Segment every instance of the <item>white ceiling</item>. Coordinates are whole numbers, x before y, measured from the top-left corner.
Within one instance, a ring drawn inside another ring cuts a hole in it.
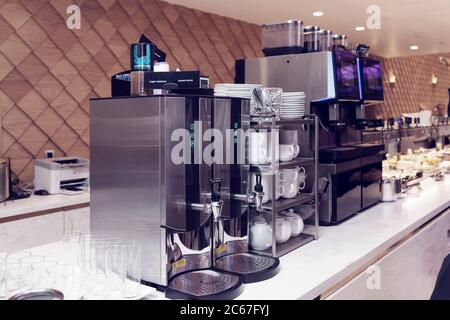
[[[450,0],[164,0],[168,2],[224,16],[259,24],[295,19],[303,20],[306,25],[318,25],[323,28],[330,29],[335,33],[346,33],[352,43],[365,43],[371,46],[371,52],[382,56],[389,57],[435,53],[450,52]],[[382,24],[380,30],[367,30],[360,32],[355,31],[356,26],[365,26],[369,16],[366,12],[368,5],[378,5],[381,9]],[[323,17],[314,17],[312,12],[321,11],[325,13]],[[410,50],[410,45],[419,45],[419,51]]]

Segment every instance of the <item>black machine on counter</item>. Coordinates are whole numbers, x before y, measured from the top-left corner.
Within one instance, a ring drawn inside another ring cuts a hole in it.
[[[320,155],[319,177],[327,177],[329,186],[323,191],[320,203],[320,224],[330,225],[339,223],[351,216],[379,202],[382,195],[380,185],[382,177],[383,144],[368,144],[362,142],[362,131],[366,126],[365,108],[367,103],[383,100],[383,91],[380,61],[351,53],[345,50],[335,50],[320,52],[274,56],[236,61],[236,83],[260,83],[268,87],[281,87],[286,92],[304,91],[306,98],[306,113],[318,115],[322,124],[319,137]],[[313,143],[313,141],[306,141],[303,143]]]

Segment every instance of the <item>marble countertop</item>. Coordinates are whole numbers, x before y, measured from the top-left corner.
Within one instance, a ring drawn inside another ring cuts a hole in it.
[[[286,255],[281,258],[281,271],[276,277],[262,282],[251,284],[246,284],[244,292],[238,299],[254,300],[281,299],[291,300],[298,299],[314,299],[335,286],[348,277],[365,268],[383,254],[393,245],[405,238],[412,232],[438,215],[450,206],[450,178],[448,175],[443,182],[436,182],[431,179],[423,180],[421,192],[411,193],[405,198],[394,203],[381,203],[361,213],[338,226],[320,228],[320,238]],[[52,252],[53,244],[36,248],[40,253]],[[163,294],[159,292],[153,294],[152,299],[163,299]]]
[[[320,238],[281,258],[281,272],[275,277],[261,283],[247,284],[243,293],[238,299],[258,300],[271,299],[314,299],[346,278],[370,264],[393,245],[405,238],[412,232],[445,210],[450,206],[450,178],[448,175],[445,181],[439,182],[429,179],[422,182],[422,191],[415,194],[409,194],[406,198],[393,203],[381,203],[361,213],[338,226],[320,228]]]
[[[29,198],[11,201],[7,201],[0,203],[0,219],[13,217],[16,216],[36,212],[56,209],[74,205],[87,204],[90,202],[90,195],[88,191],[81,194],[73,195],[59,195],[39,196],[33,195]]]

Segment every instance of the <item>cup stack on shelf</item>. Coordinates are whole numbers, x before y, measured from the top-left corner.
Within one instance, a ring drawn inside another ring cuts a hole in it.
[[[140,248],[136,242],[110,238],[100,234],[89,234],[83,235],[78,232],[72,232],[64,235],[62,243],[60,260],[51,260],[44,256],[35,255],[28,251],[21,251],[9,253],[4,257],[0,259],[0,299],[7,299],[15,295],[34,290],[42,290],[53,289],[62,292],[65,300],[91,299],[95,300],[114,299],[135,299],[141,295]]]

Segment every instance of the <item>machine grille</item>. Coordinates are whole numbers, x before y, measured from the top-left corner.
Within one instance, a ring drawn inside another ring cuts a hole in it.
[[[238,285],[240,280],[237,276],[225,274],[211,270],[200,270],[198,271],[188,272],[175,277],[169,284],[169,288],[183,293],[201,298],[202,297],[216,295],[233,288]]]
[[[216,267],[221,270],[232,272],[244,275],[249,274],[255,273],[262,272],[272,267],[276,262],[274,258],[265,256],[255,255],[247,253],[240,253],[238,254],[233,254],[222,257],[216,260]]]

